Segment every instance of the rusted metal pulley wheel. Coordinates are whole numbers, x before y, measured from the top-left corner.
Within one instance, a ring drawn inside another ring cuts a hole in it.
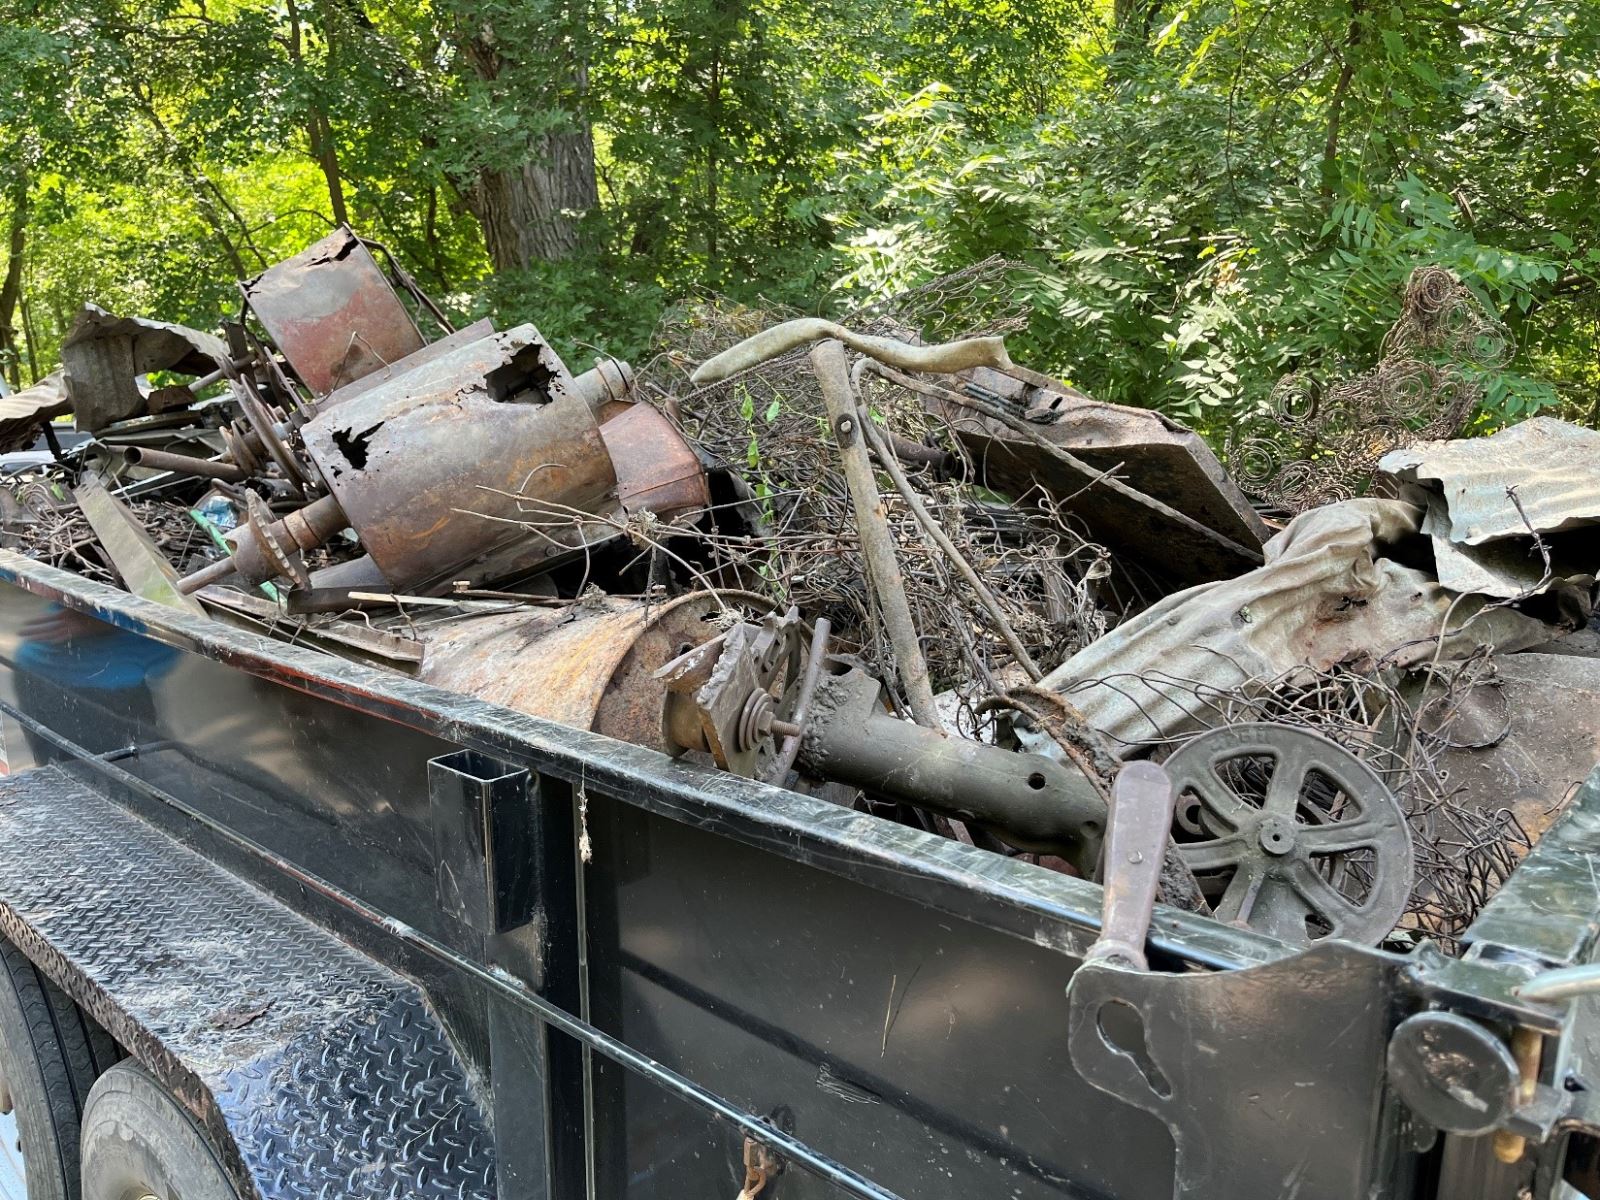
[[[1177,850],[1211,900],[1217,919],[1253,928],[1301,946],[1330,936],[1370,946],[1390,933],[1405,911],[1414,873],[1410,833],[1403,810],[1383,781],[1359,758],[1322,735],[1296,727],[1252,723],[1208,731],[1184,745],[1164,763],[1178,793]]]

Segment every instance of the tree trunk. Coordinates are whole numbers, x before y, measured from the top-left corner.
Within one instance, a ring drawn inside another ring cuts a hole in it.
[[[1113,0],[1113,17],[1114,49],[1120,54],[1143,48],[1148,45],[1152,23],[1161,6],[1161,0]]]
[[[21,295],[28,210],[28,183],[25,176],[15,187],[9,229],[7,266],[4,278],[0,285],[0,355],[4,360],[4,367],[13,390],[21,389],[20,356],[15,322]]]
[[[484,170],[467,198],[483,229],[489,257],[497,270],[525,269],[536,262],[558,262],[571,258],[579,248],[579,219],[599,204],[592,134],[587,127],[544,136],[533,159],[514,170]]]
[[[310,153],[322,171],[328,192],[333,222],[338,225],[350,224],[337,153],[332,132],[326,117],[318,110],[314,108],[308,113],[307,130]]]
[[[558,262],[572,258],[580,247],[580,219],[599,205],[592,130],[581,110],[587,83],[586,63],[548,32],[548,54],[568,58],[564,67],[552,63],[556,77],[549,104],[560,109],[568,124],[536,139],[520,166],[480,170],[470,187],[462,189],[469,207],[483,228],[486,248],[496,270],[522,270],[537,262]],[[505,57],[492,26],[483,26],[478,36],[466,39],[461,47],[478,77],[491,85],[507,70],[519,76],[525,69]],[[523,54],[539,54],[538,49],[524,47]]]
[[[1327,129],[1321,170],[1320,193],[1324,200],[1332,200],[1338,173],[1339,143],[1344,107],[1356,69],[1355,57],[1361,42],[1362,0],[1352,0],[1351,7],[1352,14],[1340,60],[1340,71],[1335,83],[1330,101]]]
[[[329,198],[333,222],[337,225],[349,225],[349,219],[335,141],[328,118],[317,104],[311,103],[304,115],[309,154],[323,174]],[[291,31],[285,44],[290,58],[297,66],[304,67],[302,24],[297,3],[289,0],[287,8]],[[336,36],[329,10],[324,6],[323,36],[327,50],[327,69],[330,76],[336,74]]]

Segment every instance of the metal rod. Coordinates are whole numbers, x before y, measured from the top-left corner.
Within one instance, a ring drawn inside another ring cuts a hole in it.
[[[1586,964],[1577,966],[1550,970],[1537,975],[1516,988],[1518,996],[1530,1002],[1553,1003],[1584,995],[1600,992],[1600,964]]]
[[[125,461],[130,465],[156,470],[217,479],[232,483],[244,482],[248,477],[246,472],[232,462],[209,459],[140,447],[127,447],[122,452]]]
[[[831,624],[826,617],[818,617],[815,622],[808,652],[807,667],[793,708],[794,728],[779,728],[786,723],[774,721],[773,732],[780,732],[786,737],[766,778],[779,786],[783,786],[798,754],[807,721],[817,688],[831,630]]]
[[[220,366],[208,374],[199,377],[190,382],[187,386],[190,391],[197,394],[205,388],[222,380],[228,373],[227,369]],[[233,371],[241,370],[253,361],[252,356],[245,354],[231,360],[229,365]]]
[[[1001,408],[945,387],[918,380],[877,362],[871,362],[867,369],[894,383],[924,395],[948,401],[999,422],[1027,439],[1049,455],[1096,484],[1150,509],[1204,538],[1250,562],[1258,564],[1264,561],[1261,550],[1243,545],[1114,476],[1101,471],[1041,435],[1025,421]]]
[[[877,457],[918,524],[972,589],[1016,660],[1034,683],[1040,681],[1044,674],[1023,645],[1001,608],[997,599],[926,508],[908,480],[895,455],[866,413],[858,410],[862,428]],[[870,360],[861,359],[858,368]]]
[[[219,582],[235,574],[237,566],[231,556],[209,565],[179,580],[177,584],[178,591],[186,595],[195,592],[211,584]]]
[[[725,1121],[758,1142],[773,1149],[818,1178],[860,1200],[902,1200],[901,1197],[758,1116],[751,1113],[545,999],[519,979],[500,968],[485,967],[317,875],[303,869],[267,847],[142,778],[124,770],[32,718],[6,700],[0,699],[0,711],[27,729],[125,787],[165,805],[216,834],[225,841],[393,937],[466,974],[505,999],[667,1091]]]
[[[1517,1097],[1520,1105],[1529,1105],[1536,1093],[1544,1038],[1538,1031],[1519,1024],[1511,1032],[1511,1053],[1518,1066],[1519,1078]],[[1525,1156],[1527,1141],[1525,1137],[1500,1130],[1494,1133],[1492,1148],[1495,1156],[1501,1163],[1510,1165],[1519,1162]]]
[[[845,349],[841,341],[830,339],[817,343],[810,352],[812,367],[822,391],[848,485],[868,581],[876,597],[894,655],[896,668],[917,724],[943,732],[927,668],[905,593],[905,587],[885,511],[859,427],[858,402],[850,381]]]

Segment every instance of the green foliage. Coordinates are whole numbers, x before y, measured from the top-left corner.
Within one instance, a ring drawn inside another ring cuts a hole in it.
[[[341,197],[355,226],[384,241],[459,315],[534,322],[579,366],[599,351],[637,358],[665,307],[707,291],[812,310],[843,309],[998,254],[1027,265],[1006,284],[1031,315],[1012,350],[1107,400],[1159,408],[1216,433],[1260,408],[1277,377],[1292,370],[1335,376],[1371,365],[1414,266],[1447,265],[1512,329],[1517,355],[1485,379],[1485,427],[1549,408],[1593,423],[1600,415],[1600,198],[1592,184],[1600,112],[1600,6],[1572,0],[1495,7],[1475,0],[1119,0],[1111,7],[1086,0],[680,0],[608,7],[549,0],[0,0],[0,196],[27,199],[22,311],[40,372],[81,302],[208,326],[237,304],[232,282],[327,231]],[[600,208],[583,214],[580,253],[494,275],[481,230],[483,172],[539,172],[542,139],[574,128],[593,131]]]

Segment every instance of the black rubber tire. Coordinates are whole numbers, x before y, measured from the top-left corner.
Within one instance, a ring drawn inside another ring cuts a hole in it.
[[[163,1200],[241,1200],[210,1138],[181,1104],[142,1067],[128,1059],[105,1072],[91,1090],[83,1118],[82,1153],[82,1200],[133,1200],[150,1195]]]
[[[6,1081],[15,1110],[24,1163],[29,1200],[79,1200],[80,1115],[97,1074],[116,1059],[116,1044],[14,946],[0,938],[0,1077]]]

